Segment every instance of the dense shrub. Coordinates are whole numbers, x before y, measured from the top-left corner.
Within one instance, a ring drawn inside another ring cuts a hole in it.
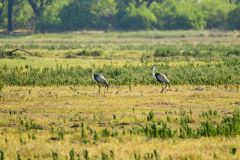
[[[0,80],[0,92],[1,92],[4,86],[3,82]]]
[[[194,138],[203,137],[224,136],[228,137],[232,136],[235,136],[240,134],[240,112],[238,111],[234,111],[234,113],[230,116],[224,116],[222,120],[220,122],[216,122],[214,118],[214,121],[209,118],[202,122],[198,125],[194,127],[191,127],[190,122],[186,121],[182,121],[182,119],[184,119],[188,118],[188,114],[180,115],[180,124],[179,128],[170,127],[170,124],[166,122],[161,120],[148,122],[144,126],[140,127],[134,127],[130,129],[129,128],[129,133],[132,134],[137,135],[141,135],[152,138],[171,138],[175,137],[182,138]]]
[[[91,85],[95,84],[91,78],[91,68],[71,67],[65,68],[58,66],[55,68],[33,68],[28,66],[26,67],[15,67],[13,68],[5,66],[0,68],[0,80],[2,80],[4,84],[9,85],[76,85]],[[172,67],[167,64],[162,64],[158,65],[158,70],[161,72],[166,74],[170,80],[171,84],[203,84],[207,85],[224,84],[240,84],[239,78],[240,68],[240,62],[236,60],[237,61],[226,61],[225,63],[202,65],[195,65],[191,63],[187,65]],[[109,81],[110,85],[135,85],[140,84],[145,85],[154,84],[158,84],[151,75],[151,66],[143,65],[135,66],[127,64],[120,67],[105,65],[101,68],[97,68],[99,72],[104,74]]]
[[[77,58],[79,56],[89,56],[98,57],[103,55],[103,52],[100,50],[83,50],[81,51],[80,51],[76,53],[68,53],[63,57],[68,58]]]

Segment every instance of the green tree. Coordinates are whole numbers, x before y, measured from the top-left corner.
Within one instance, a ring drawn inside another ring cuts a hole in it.
[[[88,28],[89,29],[93,28],[94,20],[95,15],[92,12],[92,5],[94,1],[95,0],[73,0],[71,3],[63,8],[60,13],[61,24],[63,29],[68,30],[75,30]]]
[[[32,8],[33,11],[35,16],[35,22],[37,27],[38,25],[38,24],[41,20],[41,19],[43,16],[45,10],[48,6],[52,4],[53,0],[28,0],[29,3]]]
[[[136,9],[137,8],[140,8],[138,7],[145,6],[147,8],[149,8],[152,4],[157,3],[159,3],[164,1],[166,0],[116,0],[117,4],[118,12],[116,16],[116,22],[118,21],[120,22],[116,23],[116,27],[120,29],[122,29],[122,25],[120,21],[125,17],[127,16],[126,8],[130,7],[130,5],[134,5]]]
[[[226,25],[228,14],[230,11],[234,9],[234,5],[232,5],[229,3],[223,1],[219,1],[205,0],[204,3],[202,3],[198,6],[202,13],[206,22],[206,27],[207,29],[218,28],[224,28]]]
[[[164,2],[166,0],[117,0],[118,5],[119,4],[118,6],[120,7],[120,6],[124,8],[125,7],[129,6],[130,4],[134,4],[136,8],[138,8],[142,6],[143,5],[145,5],[148,9],[151,5],[151,4],[155,2],[158,3]]]
[[[6,1],[6,0],[1,2],[3,2],[3,9],[4,11],[4,6],[8,5],[7,6],[7,14],[6,12],[7,18],[7,28],[8,32],[11,32],[13,30],[14,26],[13,22],[14,20],[19,18],[22,15],[16,14],[15,15],[15,11],[20,10],[20,8],[22,12],[23,8],[21,8],[23,3],[24,3],[24,0],[10,0]],[[15,23],[16,27],[17,26],[16,24],[18,23]],[[4,19],[3,20],[4,22]]]
[[[230,0],[228,1],[232,4],[236,3],[240,3],[240,0]]]
[[[151,29],[153,25],[154,24],[158,21],[157,20],[154,14],[144,5],[138,8],[135,7],[135,5],[131,4],[130,5],[125,11],[125,14],[121,20],[120,23],[121,28],[131,30],[140,30]]]
[[[151,9],[156,16],[158,20],[157,24],[157,28],[164,29],[202,29],[205,27],[206,23],[204,19],[204,17],[200,10],[196,7],[197,3],[197,1],[190,3],[187,1],[182,1],[168,0],[166,1],[165,1],[161,4],[154,4],[151,8]]]
[[[113,25],[115,16],[118,12],[117,7],[117,2],[116,4],[115,0],[99,0],[93,5],[92,10],[93,14],[96,16],[93,17],[97,20],[96,21],[95,27],[99,29],[107,29],[107,28],[111,29]]]
[[[8,14],[7,12],[8,18],[8,26],[7,28],[9,33],[10,32],[13,30],[12,19],[13,6],[15,2],[14,0],[8,0]]]
[[[0,15],[1,27],[8,28],[8,31],[12,31],[15,28],[34,28],[39,31],[51,31],[68,30],[91,29],[99,29],[103,30],[110,29],[141,30],[157,28],[158,29],[207,29],[218,28],[223,29],[227,28],[234,29],[238,28],[238,11],[234,9],[240,4],[240,0],[232,0],[230,4],[228,0],[219,0],[215,1],[211,0],[63,0],[59,1],[51,0],[0,0]]]
[[[7,1],[4,0],[0,0],[0,17],[2,14],[3,10],[5,6],[5,2]]]
[[[13,19],[12,17],[13,24],[13,28],[20,29],[32,29],[34,25],[33,17],[34,15],[33,10],[32,12],[31,7],[28,3],[28,1],[21,1],[23,2],[16,4],[18,5],[14,5],[13,10]]]
[[[145,3],[147,8],[148,8],[152,5],[151,4],[155,2],[158,3],[164,2],[164,0],[135,0],[136,2],[136,6],[139,7],[143,5]]]
[[[228,25],[229,29],[240,29],[240,6],[237,7],[237,8],[230,12],[229,11],[228,18]]]
[[[41,17],[40,21],[38,23],[36,28],[42,32],[46,32],[48,31],[52,32],[55,31],[59,31],[61,28],[61,20],[59,16],[59,14],[63,8],[65,6],[69,4],[70,2],[70,0],[63,0],[59,1],[54,1],[51,5],[46,8],[42,16]]]

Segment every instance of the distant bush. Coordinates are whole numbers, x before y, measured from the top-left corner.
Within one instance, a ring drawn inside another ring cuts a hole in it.
[[[233,55],[240,56],[240,48],[238,47],[230,49],[226,51],[225,50],[225,54],[226,56]]]
[[[178,50],[173,46],[172,47],[166,46],[162,46],[160,47],[155,50],[153,55],[155,56],[153,57],[167,57],[180,55],[180,51]]]
[[[104,53],[100,50],[92,50],[94,51],[87,50],[83,50],[81,51],[76,53],[77,56],[91,56],[96,57],[104,55],[102,54]]]
[[[71,53],[68,53],[66,54],[65,54],[64,58],[70,59],[74,58],[78,58],[77,57],[75,54]]]
[[[0,92],[1,92],[4,86],[3,82],[0,80]]]
[[[69,52],[71,53],[66,53],[64,57],[65,58],[76,58],[80,56],[89,56],[98,57],[103,55],[103,52],[100,50],[83,50],[75,53],[73,53]]]
[[[153,54],[154,57],[162,57],[181,56],[202,57],[206,57],[215,55],[224,57],[233,55],[238,56],[240,55],[240,46],[238,45],[233,46],[217,45],[210,45],[202,44],[194,45],[187,44],[183,45],[161,45],[160,47],[156,48]]]

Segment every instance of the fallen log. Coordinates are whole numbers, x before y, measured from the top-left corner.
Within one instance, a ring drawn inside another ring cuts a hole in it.
[[[15,52],[20,51],[27,53],[32,54],[31,52],[21,49],[13,49],[15,50],[7,51],[0,51],[0,58],[11,57],[15,56],[16,55]]]

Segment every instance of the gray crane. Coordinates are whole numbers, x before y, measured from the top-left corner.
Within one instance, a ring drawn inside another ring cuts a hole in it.
[[[167,87],[167,85],[170,89],[170,84],[168,79],[165,74],[161,73],[156,73],[156,68],[157,67],[153,66],[152,71],[153,76],[157,81],[161,83],[161,88],[162,86],[161,94]],[[165,87],[163,87],[163,84],[165,84]]]
[[[101,74],[97,74],[94,72],[94,68],[92,71],[92,79],[97,82],[99,90],[98,91],[100,95],[100,91],[101,85],[103,85],[105,89],[104,90],[104,95],[107,89],[108,92],[109,84],[105,77]]]

